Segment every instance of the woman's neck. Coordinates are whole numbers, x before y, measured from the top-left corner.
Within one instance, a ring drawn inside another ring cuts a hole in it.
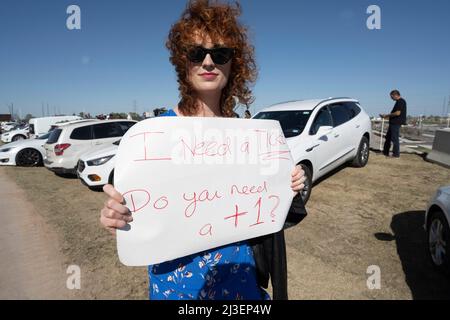
[[[201,117],[218,117],[222,116],[221,112],[220,103],[220,94],[206,94],[202,95],[199,95],[198,99],[197,100],[197,112],[196,116]]]
[[[221,117],[222,115],[220,105],[220,95],[214,94],[209,95],[200,95],[197,99],[197,112],[192,116],[201,117]],[[178,115],[182,115],[181,111],[178,107],[175,111]]]

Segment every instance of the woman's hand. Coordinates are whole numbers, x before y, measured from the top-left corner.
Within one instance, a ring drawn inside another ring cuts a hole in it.
[[[306,180],[305,173],[302,169],[300,165],[299,165],[294,168],[294,169],[292,173],[292,177],[291,182],[292,182],[291,187],[294,193],[298,193],[302,191],[305,186],[304,183]]]
[[[100,221],[102,225],[112,233],[115,235],[116,229],[125,227],[129,222],[134,221],[128,208],[123,205],[124,200],[122,196],[113,186],[108,184],[103,187],[104,192],[110,197],[105,201],[103,209],[101,210],[101,214]]]

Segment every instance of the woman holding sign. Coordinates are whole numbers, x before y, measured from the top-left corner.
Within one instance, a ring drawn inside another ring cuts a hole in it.
[[[235,97],[242,103],[248,105],[252,102],[252,93],[248,86],[256,80],[256,71],[253,48],[248,42],[245,29],[238,23],[237,18],[240,14],[239,5],[234,6],[215,3],[211,5],[208,0],[190,1],[180,20],[172,28],[166,45],[171,55],[170,60],[175,67],[177,73],[181,99],[177,107],[162,116],[234,117]],[[251,246],[249,242],[240,242],[149,267],[148,271],[150,283],[149,293],[150,299],[187,299],[232,300],[237,299],[256,300],[270,298],[262,288],[267,286],[259,281],[256,262],[268,259],[256,259],[254,252],[259,252],[265,247],[261,243]],[[133,219],[128,208],[123,205],[124,200],[121,194],[109,184],[103,188],[109,198],[101,212],[101,223],[112,232],[117,228],[122,228]],[[302,190],[305,179],[303,171],[297,166],[292,173],[292,190],[297,193]],[[270,250],[269,258],[279,256],[278,251],[284,255],[279,263],[284,265],[279,270],[285,270],[285,254],[284,236],[277,247],[281,250]],[[274,241],[275,237],[266,236],[261,242]],[[287,293],[278,296],[287,299]],[[268,264],[278,264],[277,259]],[[283,289],[288,284],[282,284]]]

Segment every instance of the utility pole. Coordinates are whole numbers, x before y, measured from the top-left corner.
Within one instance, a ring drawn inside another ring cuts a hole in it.
[[[446,113],[446,109],[447,105],[446,101],[446,97],[444,97],[444,100],[442,112],[442,117],[445,117]]]
[[[47,116],[51,115],[50,114],[49,109],[49,105],[47,102]]]
[[[43,101],[41,105],[42,109],[42,117],[44,117],[45,116],[44,105]]]
[[[450,95],[449,97],[447,107],[447,114],[450,114]]]

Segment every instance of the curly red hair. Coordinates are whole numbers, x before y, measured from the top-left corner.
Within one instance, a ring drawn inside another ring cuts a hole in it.
[[[213,43],[221,43],[226,46],[235,49],[230,74],[227,85],[222,91],[220,103],[221,112],[224,117],[234,117],[235,97],[243,104],[249,106],[254,100],[250,86],[256,81],[257,73],[254,55],[254,47],[248,42],[247,29],[237,21],[241,13],[241,7],[237,1],[234,5],[228,4],[222,4],[217,1],[201,0],[190,0],[180,19],[171,28],[166,45],[170,52],[170,61],[175,67],[177,73],[181,99],[178,106],[181,112],[187,116],[195,115],[198,110],[196,93],[188,79],[187,48],[193,45],[194,36],[199,33],[210,37]]]

